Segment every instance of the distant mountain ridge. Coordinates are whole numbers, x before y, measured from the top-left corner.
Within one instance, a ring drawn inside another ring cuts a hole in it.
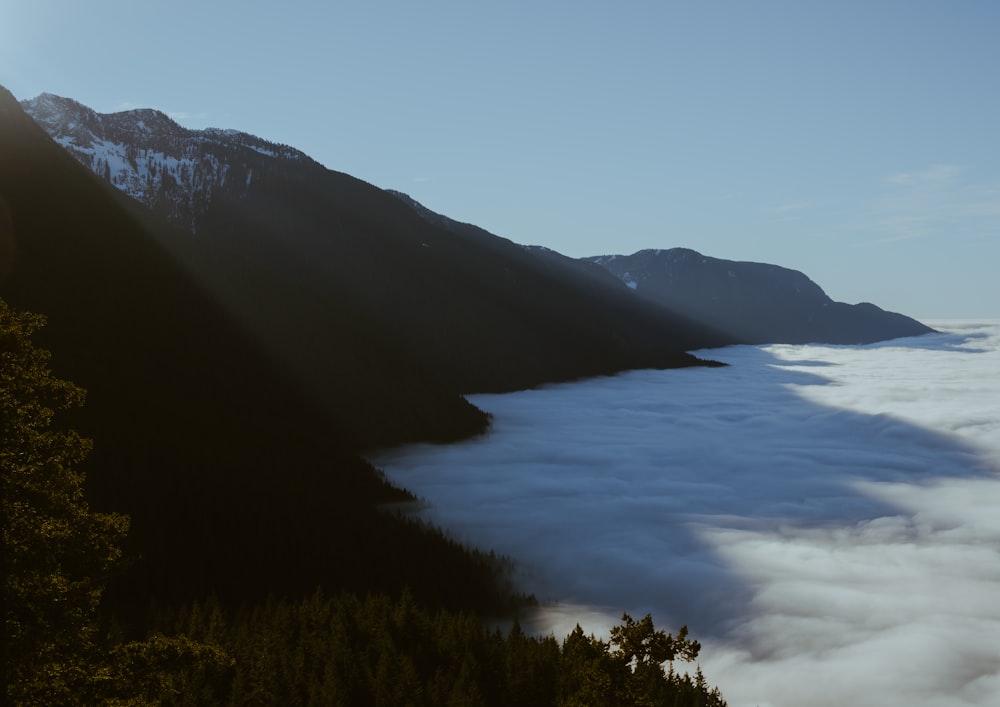
[[[592,288],[611,294],[611,280],[623,285],[640,298],[661,307],[673,316],[698,323],[713,332],[721,344],[809,343],[862,344],[930,333],[933,329],[905,315],[885,311],[870,303],[851,305],[832,300],[821,287],[801,272],[773,264],[734,261],[709,257],[689,248],[645,249],[630,255],[605,255],[573,259],[542,246],[520,246],[541,260],[563,271],[575,271],[577,276],[590,282]],[[431,210],[404,193],[389,190],[426,220],[468,237],[482,239],[496,237],[475,225],[455,221]]]
[[[934,330],[908,316],[885,311],[870,303],[850,305],[832,300],[818,285],[801,272],[771,264],[726,260],[706,256],[687,248],[641,250],[631,255],[602,255],[584,259],[608,269],[640,297],[696,319],[743,343],[807,343],[860,344],[928,333]]]

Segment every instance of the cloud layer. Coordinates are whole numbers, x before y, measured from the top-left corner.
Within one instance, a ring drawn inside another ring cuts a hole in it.
[[[389,476],[429,501],[424,513],[463,540],[517,558],[524,588],[551,604],[536,617],[538,629],[565,635],[578,620],[588,631],[604,632],[622,613],[653,613],[659,625],[672,630],[685,622],[704,645],[701,664],[732,705],[838,705],[847,703],[891,705],[1000,704],[1000,413],[1000,324],[949,322],[947,333],[865,347],[780,346],[727,348],[710,354],[733,365],[724,369],[646,371],[500,396],[474,396],[472,401],[495,415],[494,429],[483,439],[453,446],[418,446],[386,453],[374,460]]]

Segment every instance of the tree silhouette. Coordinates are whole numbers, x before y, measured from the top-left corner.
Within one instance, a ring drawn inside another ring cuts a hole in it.
[[[48,366],[50,353],[33,345],[31,336],[45,324],[43,316],[16,312],[0,299],[0,460],[2,467],[3,548],[2,553],[2,602],[4,609],[3,673],[7,697],[14,703],[66,703],[80,699],[101,676],[95,668],[96,613],[107,573],[120,556],[119,544],[129,527],[126,516],[92,512],[83,496],[84,475],[75,468],[88,454],[92,444],[74,432],[53,428],[54,414],[81,405],[86,394],[78,386],[53,376]]]
[[[623,613],[622,624],[612,628],[610,632],[611,643],[617,646],[617,654],[629,664],[634,660],[637,667],[658,666],[676,659],[691,661],[697,658],[701,647],[699,642],[687,639],[688,630],[686,626],[681,627],[676,638],[660,630],[655,630],[651,615],[647,614],[642,620],[636,621],[627,613]]]

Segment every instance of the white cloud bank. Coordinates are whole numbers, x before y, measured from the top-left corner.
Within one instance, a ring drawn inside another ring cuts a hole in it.
[[[653,613],[659,627],[674,630],[684,622],[704,645],[700,663],[732,705],[815,706],[857,704],[924,706],[1000,705],[1000,324],[948,322],[946,333],[864,347],[785,346],[735,347],[710,353],[734,365],[724,369],[646,371],[507,395],[473,396],[472,401],[495,415],[494,431],[482,439],[453,446],[417,446],[380,455],[375,461],[394,479],[430,501],[426,514],[464,540],[518,559],[525,589],[556,604],[540,613],[537,626],[562,638],[578,620],[589,631],[604,632],[622,613]]]

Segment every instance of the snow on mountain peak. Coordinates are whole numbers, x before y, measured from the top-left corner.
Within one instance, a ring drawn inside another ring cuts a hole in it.
[[[241,131],[219,129],[191,130],[181,126],[161,111],[146,108],[103,114],[68,98],[44,93],[34,99],[22,101],[23,108],[55,141],[64,147],[82,164],[117,188],[150,207],[164,212],[168,217],[193,227],[196,217],[203,213],[217,193],[222,189],[244,199],[251,188],[253,165],[263,159],[310,161],[305,154],[288,146],[275,144]]]

